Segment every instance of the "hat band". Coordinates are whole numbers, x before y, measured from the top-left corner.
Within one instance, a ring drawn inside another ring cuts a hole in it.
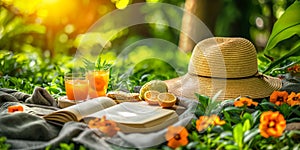
[[[205,76],[192,73],[187,73],[190,74],[192,76],[194,76],[206,78],[216,79],[231,80],[245,79],[254,78],[259,78],[261,79],[266,78],[268,77],[262,74],[259,74],[258,70],[256,73],[250,76],[241,77],[233,78],[225,78],[219,77]]]

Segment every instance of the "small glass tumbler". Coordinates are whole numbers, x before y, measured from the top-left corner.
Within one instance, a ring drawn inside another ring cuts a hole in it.
[[[71,100],[87,100],[88,96],[89,85],[89,81],[86,78],[86,77],[85,73],[66,73],[64,77],[65,85],[66,94],[68,99]]]

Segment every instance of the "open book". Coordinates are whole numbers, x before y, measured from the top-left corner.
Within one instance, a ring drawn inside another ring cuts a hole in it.
[[[147,102],[127,102],[116,104],[112,99],[105,97],[100,97],[94,99],[83,102],[60,110],[45,116],[44,115],[44,119],[51,123],[59,124],[63,124],[69,121],[82,121],[87,122],[91,119],[96,118],[101,118],[104,114],[108,120],[112,120],[116,122],[121,131],[125,133],[140,132],[150,132],[159,130],[165,128],[170,125],[178,121],[178,116],[174,110],[164,109],[160,107],[147,105]]]

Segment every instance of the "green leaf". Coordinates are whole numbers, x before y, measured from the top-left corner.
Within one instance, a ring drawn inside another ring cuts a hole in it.
[[[253,119],[252,125],[254,126],[259,123],[260,119],[261,112],[262,111],[258,110],[256,111],[251,114]]]
[[[205,108],[208,106],[209,102],[209,97],[201,95],[197,93],[195,93],[196,96],[199,101],[203,106]]]
[[[237,144],[240,149],[243,147],[243,134],[242,130],[243,132],[243,128],[242,124],[237,124],[234,128],[233,130],[233,134],[234,140]]]
[[[229,118],[231,118],[228,112],[224,111],[223,112],[226,122],[229,122],[227,123],[231,124],[231,119]]]
[[[0,149],[3,150],[8,150],[11,146],[11,145],[6,143],[7,138],[2,136],[1,138],[0,136]]]
[[[61,150],[74,150],[74,143],[66,144],[68,143],[60,143],[59,145]]]
[[[293,56],[298,52],[300,51],[300,42],[298,42],[289,52],[280,58],[273,62],[267,67],[265,71],[262,72],[265,73],[269,71],[283,61],[287,59],[292,56]]]
[[[228,145],[224,147],[226,148],[224,149],[229,150],[238,150],[239,148],[235,145]]]
[[[256,129],[253,129],[245,133],[244,139],[244,143],[246,143],[252,139],[258,134],[260,133],[259,129],[255,128]]]
[[[193,141],[199,141],[199,136],[197,132],[196,131],[192,131],[191,135],[190,133],[189,136]]]
[[[272,53],[271,50],[275,50],[273,49],[281,44],[287,47],[285,49],[289,50],[286,54],[277,59],[268,66],[263,73],[265,73],[269,71],[280,63],[292,56],[295,56],[300,55],[300,42],[298,37],[297,38],[294,42],[293,37],[299,36],[300,36],[300,16],[294,14],[300,14],[300,1],[296,0],[293,4],[288,7],[283,15],[278,19],[274,25],[272,32],[264,51],[265,54]],[[284,41],[288,43],[283,43]],[[281,50],[280,48],[277,50]]]
[[[219,108],[219,104],[222,102],[215,100],[217,101],[213,101],[211,100],[205,110],[205,114],[216,114],[220,112],[222,110]]]
[[[95,63],[94,63],[91,61],[85,58],[83,58],[83,62],[85,65],[85,69],[88,70],[94,70],[95,68]]]
[[[283,115],[285,118],[290,114],[291,110],[291,107],[287,104],[285,103],[279,106],[279,110]]]
[[[248,119],[244,122],[243,127],[243,132],[245,132],[251,129],[251,124],[249,119]]]
[[[187,146],[186,145],[187,149],[193,149],[200,143],[198,142],[194,142],[196,141],[192,142],[189,142]]]
[[[294,114],[298,116],[300,119],[300,106],[299,105],[295,105],[297,106],[293,106],[293,107],[289,109],[293,109],[290,111],[292,111],[290,115],[289,113],[289,117],[291,114]]]
[[[96,70],[109,70],[111,68],[112,64],[108,63],[105,59],[102,63],[102,60],[100,56],[101,55],[99,55],[96,62],[95,67]]]
[[[212,97],[211,101],[216,101],[220,95],[221,95],[223,91],[221,90],[220,90]]]
[[[287,119],[286,121],[287,123],[296,122],[300,122],[300,118],[290,118],[292,119]]]
[[[244,114],[242,120],[243,118],[243,122],[247,121],[248,120],[249,120],[251,125],[253,122],[253,118],[251,114],[247,113]]]
[[[300,15],[296,15],[296,14],[300,14],[300,1],[295,1],[293,4],[288,7],[283,15],[278,19],[274,25],[271,35],[266,46],[265,51],[274,48],[279,42],[289,38],[296,34],[300,35],[300,32],[299,28],[300,24]]]
[[[20,28],[16,28],[14,31],[14,34],[21,34],[32,33],[36,33],[43,34],[47,31],[46,30],[45,26],[40,25],[36,24],[29,24],[25,26],[22,26],[21,30]]]
[[[224,131],[226,132],[222,132],[220,135],[220,138],[232,138],[232,132],[230,131]]]
[[[290,132],[289,130],[288,136],[290,137],[297,136],[298,135],[299,137],[300,133],[300,130],[291,130]]]
[[[260,105],[262,107],[262,111],[267,110],[273,109],[277,106],[273,103],[271,102],[261,102],[263,103],[259,103],[259,107]]]
[[[243,110],[241,108],[233,107],[227,107],[223,110],[229,112],[240,112]]]
[[[79,150],[86,150],[86,148],[84,146],[80,145]]]

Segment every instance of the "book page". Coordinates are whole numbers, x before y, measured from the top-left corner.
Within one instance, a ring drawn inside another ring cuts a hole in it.
[[[96,98],[93,99],[89,100],[88,100],[84,102],[71,106],[64,109],[65,110],[69,111],[75,114],[79,122],[83,117],[91,114],[101,110],[105,109],[114,105],[116,105],[116,103],[111,99],[107,97],[100,97]]]
[[[77,104],[54,112],[45,116],[44,115],[44,119],[53,121],[60,122],[64,123],[70,121],[80,121],[83,117],[112,106],[117,104],[113,100],[107,97],[100,97],[89,100],[87,100],[83,102]]]
[[[174,110],[164,109],[158,106],[153,106],[149,105],[145,102],[124,102],[122,103],[105,109],[84,117],[84,120],[87,121],[94,118],[100,118],[105,115],[107,120],[112,120],[117,123],[117,125],[120,129],[121,132],[126,133],[143,133],[157,131],[163,129],[172,124],[178,121],[178,116]]]
[[[178,116],[176,113],[172,113],[174,114],[168,115],[166,116],[158,119],[154,121],[152,121],[142,125],[140,124],[132,125],[134,124],[124,124],[118,123],[118,127],[120,128],[123,133],[132,133],[136,132],[140,133],[144,133],[156,131],[166,128],[174,123],[178,121]]]
[[[87,116],[88,117],[96,117],[101,118],[104,114],[108,120],[112,120],[119,123],[126,124],[145,124],[148,122],[153,121],[160,118],[169,115],[176,112],[173,110],[163,109],[160,107],[151,106],[149,105],[145,102],[125,102],[114,106],[92,114]]]

